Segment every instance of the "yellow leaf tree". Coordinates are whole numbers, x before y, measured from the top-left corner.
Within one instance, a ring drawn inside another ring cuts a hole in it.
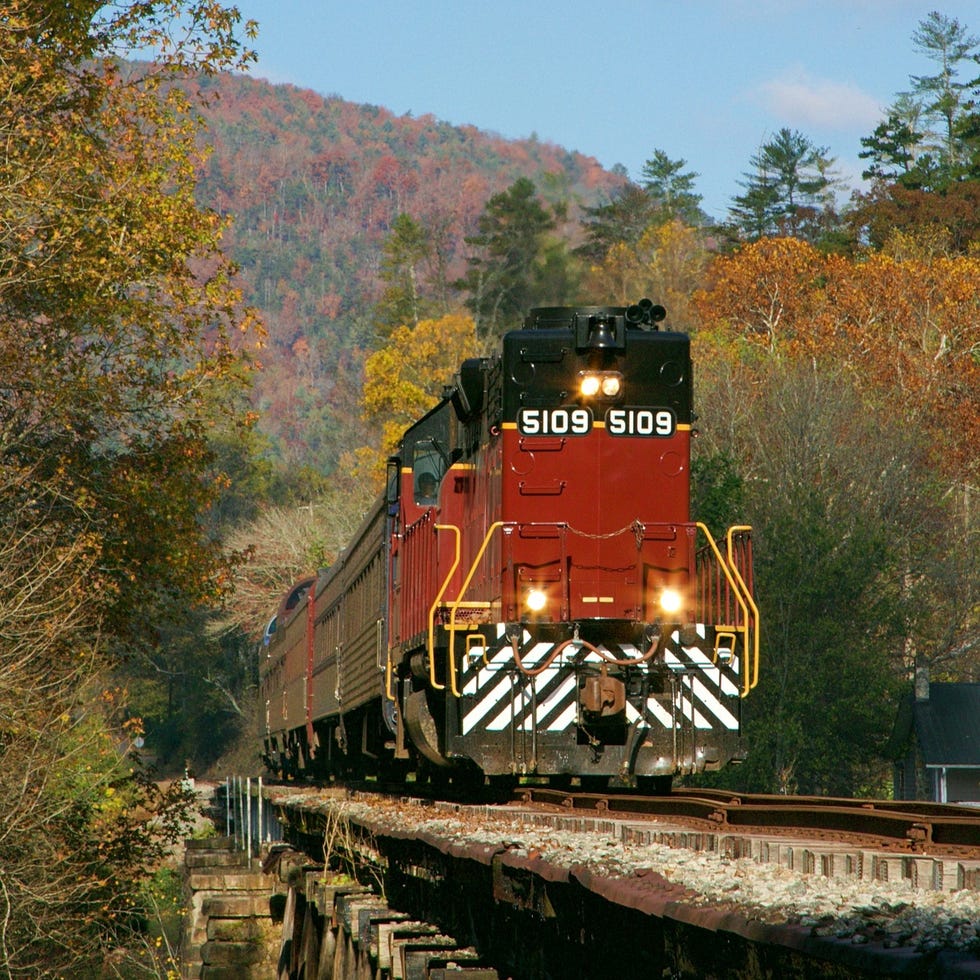
[[[693,326],[695,314],[691,305],[691,297],[702,282],[708,258],[700,232],[679,219],[650,225],[635,244],[617,242],[610,247],[600,263],[589,269],[588,288],[590,294],[612,304],[627,305],[647,296],[666,307],[668,313],[668,322],[673,329],[688,330]]]
[[[381,426],[380,452],[365,448],[359,451],[357,461],[348,460],[347,464],[370,476],[375,485],[380,488],[383,478],[384,460],[393,450],[407,427],[437,403],[444,386],[450,383],[462,360],[480,354],[480,348],[473,319],[468,315],[454,313],[435,319],[420,321],[417,327],[401,326],[393,331],[386,346],[370,356],[365,363],[365,380],[362,405],[365,419]]]

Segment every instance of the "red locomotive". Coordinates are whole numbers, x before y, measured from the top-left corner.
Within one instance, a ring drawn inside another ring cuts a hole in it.
[[[323,775],[410,771],[459,779],[531,775],[667,787],[674,774],[713,770],[743,756],[739,704],[758,681],[758,611],[753,599],[750,528],[735,527],[719,542],[689,514],[692,371],[688,336],[658,328],[665,310],[645,300],[633,307],[536,308],[492,357],[466,360],[439,404],[407,430],[389,467],[389,485],[338,562],[286,595],[271,626],[261,672],[265,759],[277,773]]]

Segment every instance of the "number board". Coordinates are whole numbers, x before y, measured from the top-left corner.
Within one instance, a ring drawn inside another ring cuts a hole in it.
[[[522,436],[582,436],[590,433],[594,425],[592,409],[582,407],[562,407],[558,408],[521,408],[517,416],[517,429]],[[645,437],[664,438],[672,436],[676,430],[676,416],[672,409],[664,408],[626,407],[607,408],[604,418],[604,428],[607,434],[614,437]]]

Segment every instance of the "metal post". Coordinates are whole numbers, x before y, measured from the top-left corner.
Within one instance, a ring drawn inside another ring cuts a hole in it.
[[[252,799],[251,788],[252,780],[250,776],[246,780],[246,802],[248,807],[246,824],[247,844],[247,859],[250,866],[252,855]]]
[[[258,809],[257,813],[258,821],[258,829],[257,838],[260,854],[261,856],[261,848],[264,842],[263,833],[264,802],[263,789],[263,780],[261,776],[258,777]]]
[[[231,777],[226,775],[226,789],[225,798],[226,820],[226,837],[231,837],[231,812],[232,800]]]
[[[244,849],[244,840],[242,835],[244,826],[241,791],[242,792],[241,776],[236,776],[236,790],[235,794],[236,804],[236,844],[239,849]]]

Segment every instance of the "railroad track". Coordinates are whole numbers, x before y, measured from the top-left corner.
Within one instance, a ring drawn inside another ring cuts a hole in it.
[[[928,852],[980,857],[980,808],[910,801],[882,801],[830,798],[735,794],[712,790],[677,790],[666,796],[647,796],[613,793],[570,792],[546,787],[523,786],[514,791],[511,804],[547,806],[564,813],[588,814],[618,819],[667,819],[714,831],[745,834],[778,832],[797,837],[808,837],[821,840],[831,839],[912,854]]]
[[[319,790],[296,783],[266,788],[268,801],[278,812],[304,875],[283,877],[299,904],[314,908],[292,935],[293,948],[330,942],[388,977],[377,952],[396,931],[433,966],[417,976],[444,978],[468,973],[481,979],[562,977],[584,980],[614,980],[667,973],[680,977],[723,975],[755,980],[761,975],[968,978],[979,962],[980,810],[924,803],[763,796],[681,788],[666,796],[641,796],[618,790],[588,792],[524,784],[508,796],[448,800],[422,786],[379,787],[373,784]],[[365,883],[382,882],[378,894],[357,886],[347,899],[330,882],[330,869],[340,866]]]
[[[442,803],[453,806],[492,802],[513,807],[539,807],[543,816],[552,813],[600,819],[669,821],[706,832],[749,835],[778,833],[790,837],[825,842],[834,841],[896,853],[945,855],[961,858],[980,859],[980,807],[919,801],[903,801],[734,793],[724,790],[679,788],[666,795],[635,794],[627,790],[581,791],[547,786],[519,785],[507,796],[469,792],[451,795],[420,785],[396,786],[357,782],[348,787],[354,792],[399,798],[409,796],[434,805]]]

